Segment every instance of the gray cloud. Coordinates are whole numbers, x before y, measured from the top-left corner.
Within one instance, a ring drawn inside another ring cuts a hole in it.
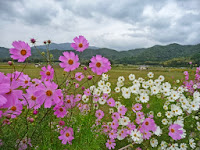
[[[8,0],[4,1],[0,1],[0,34],[5,37],[0,39],[0,46],[4,46],[9,47],[13,40],[19,40],[17,39],[28,41],[32,36],[42,41],[47,39],[44,38],[49,38],[56,42],[72,42],[73,37],[81,34],[85,36],[91,44],[96,46],[114,48],[120,50],[124,50],[142,47],[148,47],[157,44],[167,44],[177,42],[181,44],[196,44],[200,42],[200,0],[164,0],[160,1],[156,0],[115,0],[117,1],[109,0],[58,0]]]

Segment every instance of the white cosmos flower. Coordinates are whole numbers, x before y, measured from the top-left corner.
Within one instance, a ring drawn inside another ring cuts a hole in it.
[[[117,82],[117,87],[122,87],[124,84],[124,82]]]
[[[171,105],[171,110],[174,116],[182,115],[183,113],[182,109],[178,106],[174,104]]]
[[[189,144],[192,149],[194,149],[196,147],[196,143],[195,143],[193,138],[192,138],[190,139],[189,140]]]
[[[171,150],[179,150],[178,145],[177,143],[173,143],[169,148]]]
[[[177,91],[171,90],[171,95],[174,100],[177,100],[180,96],[180,95]]]
[[[118,93],[120,92],[120,87],[115,87],[115,92]]]
[[[130,135],[132,139],[135,143],[139,143],[141,141],[142,137],[142,135],[140,131],[136,131],[138,130],[136,129],[130,132],[132,133]]]
[[[85,95],[82,96],[82,101],[85,103],[89,101],[89,96]]]
[[[135,75],[134,74],[130,74],[129,77],[130,82],[131,81],[135,80]]]
[[[145,80],[141,77],[138,78],[139,83],[143,83]]]
[[[119,82],[124,82],[125,80],[126,79],[122,76],[118,77],[118,79]]]
[[[159,111],[157,114],[158,117],[161,117],[162,115],[161,111],[160,113]]]
[[[150,78],[153,78],[154,76],[155,75],[151,72],[150,72],[146,75]]]
[[[118,101],[116,101],[115,104],[115,106],[117,109],[121,106],[123,105]]]
[[[149,96],[145,93],[146,94],[141,94],[140,97],[140,101],[143,103],[147,103],[149,100]]]
[[[149,85],[148,82],[143,82],[142,85],[143,88],[146,89],[150,86]]]
[[[98,101],[100,103],[98,104],[104,105],[106,103],[106,99],[103,99],[101,96]]]
[[[168,82],[166,82],[162,84],[162,86],[163,90],[170,89],[171,88],[171,84]]]
[[[132,85],[135,85],[139,87],[140,87],[140,82],[138,80],[134,80],[132,83],[134,84]]]
[[[199,110],[199,103],[195,101],[191,102],[191,108],[194,112],[195,111]]]
[[[159,93],[159,87],[155,86],[154,85],[151,89],[152,96],[153,95],[155,95]]]
[[[187,150],[187,146],[186,143],[181,143],[180,145],[180,149],[183,150]]]
[[[173,113],[171,111],[167,111],[165,114],[166,117],[169,118],[173,117]]]
[[[138,94],[139,92],[139,87],[136,85],[134,85],[129,88],[131,92],[131,93]]]
[[[122,136],[121,130],[118,130],[117,135],[118,133],[117,138],[119,140],[123,140],[125,138],[123,137]]]
[[[163,109],[166,110],[168,110],[168,106],[167,105],[163,105]]]
[[[101,80],[98,82],[98,86],[100,87],[103,87],[105,85],[105,81]]]
[[[157,147],[158,143],[158,140],[154,138],[153,137],[150,141],[151,146],[153,147]]]
[[[128,117],[124,116],[124,117],[119,119],[119,125],[121,125],[125,126],[129,124],[130,120]]]
[[[159,86],[161,83],[161,81],[157,79],[155,81],[154,79],[154,84],[155,86]]]
[[[154,133],[155,135],[160,136],[161,136],[162,132],[162,129],[158,126],[157,125],[156,131]]]
[[[161,81],[159,82],[163,82],[165,79],[166,78],[162,75],[161,75],[157,78]]]
[[[105,93],[109,94],[111,92],[111,88],[107,86],[104,86],[103,89],[103,93]]]
[[[162,119],[162,121],[161,121],[163,125],[167,125],[168,124],[168,120],[166,119]]]
[[[122,96],[126,99],[129,99],[131,95],[131,92],[129,88],[124,88],[122,92]]]
[[[110,87],[112,85],[110,84],[112,83],[108,82],[107,81],[106,86]]]
[[[160,145],[162,150],[166,150],[167,146],[167,143],[164,141],[162,141]]]
[[[195,123],[197,124],[197,130],[199,130],[200,132],[200,122]]]
[[[108,77],[109,77],[107,74],[103,73],[102,76],[102,80],[104,81],[108,81]]]

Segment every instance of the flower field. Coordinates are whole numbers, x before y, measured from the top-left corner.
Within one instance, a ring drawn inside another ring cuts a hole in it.
[[[0,149],[50,149],[55,150],[59,149],[77,150],[130,149],[145,150],[150,149],[173,150],[200,149],[200,95],[199,91],[200,87],[200,67],[190,69],[151,67],[147,70],[139,70],[137,66],[111,66],[110,61],[105,57],[98,55],[92,57],[88,66],[81,66],[80,62],[81,56],[72,52],[65,51],[59,59],[61,62],[57,63],[52,62],[50,51],[48,51],[48,46],[51,42],[46,40],[47,48],[47,53],[45,54],[39,51],[46,61],[41,67],[35,67],[35,65],[25,62],[31,55],[31,50],[27,43],[20,41],[15,41],[12,48],[10,50],[11,58],[18,61],[16,64],[11,61],[6,64],[0,63]],[[71,46],[80,54],[90,45],[83,36],[75,37]],[[36,41],[31,38],[31,42],[34,46]]]

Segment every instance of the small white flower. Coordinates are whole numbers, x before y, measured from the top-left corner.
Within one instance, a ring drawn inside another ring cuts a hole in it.
[[[151,72],[150,72],[146,75],[150,78],[153,78],[154,76],[155,75]]]
[[[142,135],[140,131],[136,131],[138,130],[136,129],[130,132],[132,133],[130,135],[132,139],[135,143],[139,143],[141,141],[142,137]]]
[[[143,103],[147,103],[149,100],[149,96],[146,94],[141,94],[140,97],[140,101]]]
[[[186,143],[181,143],[180,145],[180,149],[183,150],[187,150],[187,146]]]
[[[168,124],[168,120],[166,119],[162,119],[162,123],[163,125],[167,125]]]
[[[118,93],[120,92],[120,87],[115,87],[115,92]]]
[[[161,74],[158,78],[162,83],[165,79],[166,78],[162,75]]]
[[[105,99],[101,97],[100,97],[98,101],[100,103],[98,104],[104,105],[106,103],[106,99]]]
[[[135,80],[135,75],[134,74],[130,74],[129,77],[130,82],[131,81]]]
[[[195,143],[193,138],[192,138],[190,139],[189,140],[189,144],[192,149],[194,149],[196,147],[196,143]]]
[[[118,79],[119,82],[124,82],[125,80],[126,79],[122,76],[118,77]]]
[[[153,137],[150,141],[151,146],[153,147],[157,147],[158,143],[158,140],[154,138]]]
[[[160,113],[159,111],[157,114],[158,117],[161,117],[162,115],[161,111]]]
[[[167,148],[167,143],[164,141],[162,141],[161,144],[161,149],[164,150]]]

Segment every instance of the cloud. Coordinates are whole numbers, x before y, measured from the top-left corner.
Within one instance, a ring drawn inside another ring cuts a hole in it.
[[[35,37],[39,42],[40,45],[43,40],[51,39],[53,41],[58,43],[67,42],[72,42],[73,37],[80,35],[84,35],[89,40],[90,44],[99,47],[106,47],[121,50],[126,50],[135,48],[148,47],[158,44],[167,44],[177,42],[181,44],[196,44],[200,42],[200,0],[164,0],[160,1],[156,0],[115,0],[117,1],[109,0],[58,0],[7,0],[5,1],[0,1],[0,34],[4,37],[0,39],[0,46],[10,47],[13,40],[23,40],[28,42],[30,38]]]

